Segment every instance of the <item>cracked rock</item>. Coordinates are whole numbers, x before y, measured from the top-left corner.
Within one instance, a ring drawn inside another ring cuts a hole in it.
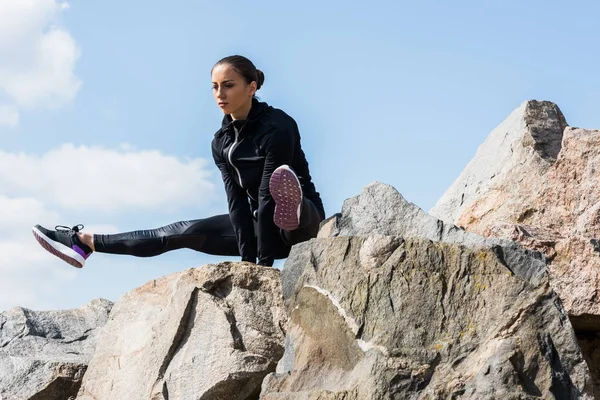
[[[488,236],[513,240],[525,247],[542,252],[547,257],[550,283],[561,299],[577,331],[600,331],[600,303],[597,294],[600,290],[600,261],[599,253],[600,217],[600,131],[567,126],[557,106],[553,103],[528,101],[491,133],[462,173],[430,212],[442,220],[459,225],[468,231]],[[545,158],[537,150],[536,144],[550,144],[555,157]],[[495,173],[493,178],[485,174],[486,171]],[[519,150],[509,154],[508,147]],[[532,129],[539,127],[535,136]]]
[[[289,319],[285,353],[276,371],[265,378],[261,400],[326,399],[561,399],[593,399],[591,379],[573,330],[556,294],[551,289],[546,279],[530,281],[512,273],[489,246],[473,247],[418,238],[368,235],[320,238],[294,246],[284,268],[297,272],[283,275],[284,283],[294,287],[288,300]]]
[[[368,399],[593,399],[592,379],[570,322],[559,298],[550,286],[543,256],[539,252],[528,250],[509,240],[484,237],[441,221],[408,202],[391,186],[375,182],[365,187],[360,195],[345,201],[342,212],[323,222],[318,238],[294,246],[282,272],[284,295],[289,316],[284,354],[275,372],[264,379],[261,400],[329,399],[349,400]]]
[[[546,256],[550,283],[559,296],[577,333],[600,332],[600,174],[600,130],[569,127],[555,103],[528,101],[516,110],[490,134],[460,175],[439,200],[430,213],[441,219],[459,225],[468,231],[491,237],[514,240],[524,247],[542,252]],[[597,384],[597,397],[600,398],[600,348],[581,342],[586,358],[594,361],[589,364]]]
[[[221,263],[174,273],[152,281],[126,294],[115,305],[93,358],[86,373],[77,399],[113,399],[144,400],[191,399],[234,400],[257,399],[264,376],[275,370],[276,364],[283,353],[284,332],[280,328],[285,319],[279,271],[247,263]]]
[[[96,344],[99,331],[106,322],[112,306],[111,302],[101,299],[97,299],[77,309],[53,311],[35,311],[19,307],[0,313],[0,399],[13,400],[62,400],[76,395]]]

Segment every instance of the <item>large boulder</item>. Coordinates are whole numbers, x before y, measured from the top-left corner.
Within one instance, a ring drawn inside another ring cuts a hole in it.
[[[399,193],[389,186],[376,183],[369,186],[358,196],[345,202],[342,212],[325,223],[318,238],[295,246],[285,265],[282,276],[289,317],[285,353],[276,371],[265,379],[261,398],[265,400],[301,399],[412,399],[437,398],[470,399],[496,398],[591,399],[593,390],[588,368],[579,349],[575,334],[558,297],[549,285],[540,253],[525,250],[508,241],[486,239],[437,220],[403,199]]]
[[[484,236],[510,239],[528,248],[538,250],[546,256],[551,284],[559,295],[569,315],[572,324],[582,339],[580,344],[600,388],[600,264],[600,131],[568,127],[558,107],[554,103],[529,101],[517,109],[497,128],[492,132],[462,173],[442,197],[431,211],[433,215]]]
[[[58,311],[34,311],[20,307],[16,307],[0,314],[0,399],[11,400],[62,400],[74,398],[81,384],[81,381],[94,350],[99,332],[106,322],[112,306],[111,302],[101,299],[97,299],[77,309]]]
[[[498,238],[488,238],[464,230],[450,223],[446,223],[430,215],[414,204],[409,202],[393,187],[379,182],[373,182],[365,187],[359,195],[346,200],[343,205],[341,213],[335,215],[324,222],[319,233],[319,237],[342,236],[358,235],[363,236],[373,234],[421,238],[433,241],[462,244],[469,246],[486,246],[493,249],[512,272],[537,284],[546,279],[547,271],[543,257],[536,251],[527,250],[512,241]],[[284,293],[287,297],[293,288],[289,287],[284,279]],[[283,272],[284,276],[294,273],[294,268],[286,268]]]
[[[600,242],[600,155],[600,131],[567,127],[558,107],[554,103],[530,101],[513,112],[509,118],[493,131],[463,172],[431,211],[432,215],[456,224],[469,231],[492,237],[499,237],[517,241],[526,247],[538,250],[547,257],[551,283],[561,298],[577,330],[600,331]],[[483,164],[489,164],[494,173],[476,180],[470,179]],[[552,142],[552,157],[544,157],[543,144]],[[537,136],[532,133],[532,127],[546,126]],[[497,157],[493,154],[490,143],[496,144]],[[520,125],[513,122],[521,121]]]
[[[174,273],[149,282],[123,296],[115,305],[84,379],[77,398],[89,400],[136,399],[144,400],[191,399],[258,399],[263,376],[273,371],[283,352],[285,313],[278,270],[245,263],[221,263]]]

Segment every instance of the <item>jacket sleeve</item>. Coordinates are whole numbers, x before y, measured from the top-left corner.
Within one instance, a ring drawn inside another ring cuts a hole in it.
[[[221,173],[228,201],[229,216],[235,233],[242,261],[246,261],[256,263],[256,240],[250,207],[247,196],[243,188],[236,183],[231,176],[228,166],[221,153],[217,148],[215,141],[213,141],[212,150],[214,160]]]
[[[272,266],[275,258],[276,248],[276,244],[280,241],[277,237],[279,234],[279,228],[274,224],[273,219],[275,204],[269,190],[269,180],[274,170],[278,167],[285,164],[292,166],[295,143],[296,141],[297,129],[294,122],[293,126],[276,128],[268,135],[264,146],[265,152],[265,162],[259,191],[257,220],[258,220],[257,234],[258,254],[258,264],[263,265]]]

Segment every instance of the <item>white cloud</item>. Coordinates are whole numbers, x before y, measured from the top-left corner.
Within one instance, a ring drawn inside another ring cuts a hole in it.
[[[79,271],[50,255],[36,242],[31,232],[32,225],[40,223],[49,228],[73,220],[72,216],[82,211],[112,211],[112,216],[99,224],[86,225],[85,231],[96,233],[113,233],[121,231],[113,222],[138,211],[152,217],[152,210],[163,212],[189,206],[201,207],[214,198],[215,186],[209,179],[211,175],[203,158],[184,160],[153,150],[140,150],[126,144],[113,149],[66,144],[42,155],[0,152],[0,250],[0,311],[18,305],[34,309],[54,309],[65,288],[77,280]]]
[[[21,198],[10,197],[0,194],[0,228],[0,239],[19,239],[25,236],[29,239],[31,235],[30,227],[41,221],[46,221],[52,224],[56,224],[59,219],[58,213],[49,210],[39,201],[33,198],[19,197]],[[0,245],[4,244],[0,241]],[[0,254],[4,255],[0,250]]]
[[[72,268],[65,268],[66,264],[57,258],[49,255],[42,247],[37,245],[31,234],[28,240],[10,241],[4,240],[0,241],[0,253],[2,257],[0,261],[0,311],[19,305],[34,309],[47,309],[56,307],[52,304],[52,294],[56,294],[56,288],[61,286],[60,283],[74,279],[78,270]]]
[[[15,196],[26,196],[42,200],[47,204],[55,205],[73,210],[89,210],[116,211],[122,209],[150,209],[173,210],[187,206],[203,206],[214,199],[215,186],[210,179],[212,173],[207,167],[207,161],[200,158],[185,160],[163,154],[156,150],[128,150],[126,145],[117,150],[100,147],[77,146],[66,144],[41,156],[18,153],[0,152],[0,187],[5,193]]]
[[[45,205],[33,198],[23,198],[0,195],[0,263],[0,312],[18,305],[24,307],[32,309],[57,309],[56,298],[61,295],[60,291],[69,286],[75,279],[80,271],[72,267],[45,251],[35,240],[31,230],[32,226],[43,221],[46,226],[52,228],[59,223],[61,217],[57,212],[47,209]],[[111,225],[97,225],[88,227],[85,231],[109,233],[117,232],[118,228]]]
[[[31,233],[31,227],[40,220],[58,221],[58,213],[49,210],[40,202],[31,198],[17,198],[0,195],[0,261],[0,311],[19,305],[36,309],[44,309],[53,308],[52,302],[48,300],[53,298],[60,283],[71,280],[75,277],[76,271],[65,268],[62,261],[49,255],[42,247],[37,245]]]
[[[19,111],[17,107],[10,105],[0,105],[0,125],[5,125],[11,127],[18,125],[19,121]]]
[[[9,99],[8,110],[0,108],[0,124],[14,126],[19,122],[18,111],[24,108],[55,108],[72,101],[81,86],[81,82],[74,74],[74,68],[80,52],[74,39],[60,24],[60,13],[69,8],[68,4],[54,0],[0,0],[0,61],[0,94]]]

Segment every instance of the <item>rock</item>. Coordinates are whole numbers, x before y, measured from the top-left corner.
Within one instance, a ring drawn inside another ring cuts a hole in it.
[[[264,376],[273,371],[283,352],[285,312],[281,292],[280,275],[278,270],[245,263],[222,263],[171,274],[149,282],[123,296],[115,305],[84,379],[77,399],[90,399],[164,400],[171,399],[257,399]]]
[[[489,192],[500,181],[506,182],[506,190],[533,191],[542,183],[541,177],[554,162],[560,150],[563,132],[568,123],[556,104],[550,102],[530,100],[525,102],[515,110],[493,131],[479,148],[475,156],[430,212],[430,214],[449,223],[455,223],[464,210],[480,199],[483,194]],[[519,178],[529,176],[528,185],[519,185]],[[499,192],[497,198],[499,204],[505,201]],[[504,194],[509,197],[510,192]]]
[[[275,373],[268,376],[263,383],[261,400],[306,399],[492,399],[592,399],[592,386],[588,369],[579,349],[575,335],[560,301],[544,277],[529,280],[512,273],[490,247],[453,244],[398,236],[369,234],[364,236],[343,236],[316,239],[294,246],[283,270],[296,271],[291,275],[283,274],[284,286],[295,286],[288,299],[289,319],[285,353]],[[349,221],[365,226],[343,212],[337,227],[343,232]],[[381,203],[372,203],[372,207],[382,210]]]
[[[553,103],[530,101],[513,112],[510,117],[491,133],[474,158],[432,211],[434,215],[457,224],[469,231],[487,236],[511,239],[528,248],[538,250],[546,256],[551,284],[560,296],[577,331],[600,331],[600,218],[600,131],[567,127],[561,112]],[[473,180],[478,168],[488,163],[493,174],[484,174]],[[545,156],[546,152],[539,150],[547,143],[551,143],[553,157]],[[497,146],[500,156],[491,157],[492,145]],[[536,137],[534,128],[544,127]],[[563,139],[559,148],[556,143],[559,138]],[[522,121],[521,125],[515,124],[515,120]]]
[[[413,399],[436,398],[472,399],[495,398],[592,399],[593,383],[573,330],[559,299],[549,285],[543,256],[537,251],[526,250],[512,241],[480,236],[434,218],[407,201],[391,186],[376,182],[365,187],[359,196],[346,200],[341,213],[323,222],[318,238],[294,246],[282,272],[284,295],[289,315],[285,352],[275,372],[264,380],[261,398],[265,400],[300,399]]]
[[[458,243],[468,246],[483,246],[490,247],[496,251],[499,257],[512,272],[534,283],[538,283],[545,279],[547,274],[544,258],[538,252],[526,250],[512,241],[495,238],[487,238],[467,231],[449,223],[445,223],[428,214],[415,205],[407,201],[395,188],[379,182],[375,182],[366,186],[360,195],[346,200],[343,206],[341,214],[337,214],[325,222],[319,234],[321,238],[329,236],[348,235],[364,235],[376,234],[419,238],[448,243]],[[283,271],[284,297],[288,297],[293,288],[287,285],[294,279],[286,279],[286,274],[298,274],[299,272],[287,267]]]
[[[9,400],[61,400],[73,397],[77,394],[81,381],[96,345],[98,333],[107,321],[113,303],[102,299],[97,299],[77,309],[58,311],[34,311],[19,307],[0,313],[0,399]]]

